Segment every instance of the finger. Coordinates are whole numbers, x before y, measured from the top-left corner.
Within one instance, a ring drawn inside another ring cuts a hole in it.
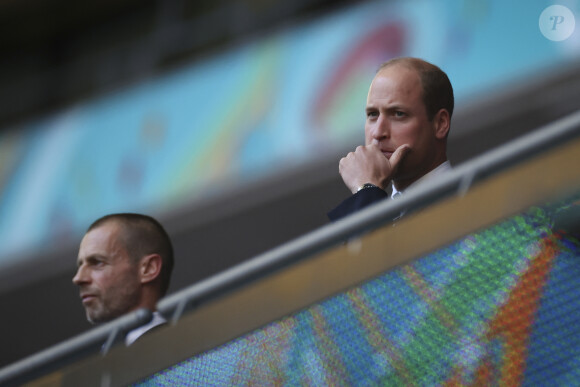
[[[345,165],[348,161],[348,157],[350,156],[350,152],[348,155],[340,159],[339,164],[339,172],[340,174]]]
[[[410,146],[406,144],[402,144],[404,145],[399,146],[392,155],[390,159],[391,169],[395,170],[399,164],[410,150]]]
[[[350,152],[354,155],[360,154],[364,154],[366,147],[361,145],[360,145],[358,146],[357,146],[354,152]]]

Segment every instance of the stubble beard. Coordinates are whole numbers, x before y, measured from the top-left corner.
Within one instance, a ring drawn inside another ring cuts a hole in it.
[[[113,320],[115,317],[110,311],[101,304],[96,307],[90,308],[91,307],[86,308],[86,317],[89,323],[94,325],[107,322]]]
[[[110,303],[113,305],[107,305],[107,302],[101,299],[95,300],[99,302],[92,307],[86,307],[86,317],[89,323],[94,325],[109,322],[129,312],[134,309],[138,302],[138,296],[135,294],[126,294],[123,296],[117,297],[116,300],[122,300],[122,303]]]

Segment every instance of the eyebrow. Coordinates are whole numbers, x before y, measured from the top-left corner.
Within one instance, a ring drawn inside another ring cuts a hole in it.
[[[87,257],[82,258],[77,258],[77,266],[80,266],[82,260],[83,261],[88,262],[96,260],[105,260],[106,258],[106,257],[100,254],[97,253],[86,256]]]
[[[409,110],[406,106],[399,104],[388,106],[385,108],[380,108],[373,104],[366,106],[365,111],[376,110],[384,110],[388,111],[399,110]]]
[[[387,108],[386,110],[390,111],[397,110],[406,110],[404,111],[408,110],[408,108],[404,106],[400,105],[395,105],[397,106],[392,106]]]

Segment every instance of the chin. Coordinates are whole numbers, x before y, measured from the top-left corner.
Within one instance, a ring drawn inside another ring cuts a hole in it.
[[[87,320],[93,325],[102,323],[107,322],[113,320],[110,318],[107,317],[109,316],[104,316],[101,314],[91,314],[87,313]]]

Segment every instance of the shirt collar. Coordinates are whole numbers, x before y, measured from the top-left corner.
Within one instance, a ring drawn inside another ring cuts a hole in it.
[[[451,169],[450,162],[447,160],[426,174],[410,185],[404,190],[398,191],[393,183],[392,188],[391,198],[398,196],[404,192],[407,189],[413,186],[418,185],[423,182],[441,174]]]
[[[138,338],[151,329],[159,325],[166,323],[167,321],[159,312],[155,311],[150,322],[131,331],[126,335],[125,342],[126,346],[133,344]]]

